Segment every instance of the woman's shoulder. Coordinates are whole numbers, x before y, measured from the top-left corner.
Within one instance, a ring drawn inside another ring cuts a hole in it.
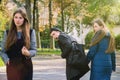
[[[30,29],[30,35],[34,33],[35,33],[35,29],[31,28]]]
[[[35,29],[31,28],[30,27],[30,31],[35,31]]]

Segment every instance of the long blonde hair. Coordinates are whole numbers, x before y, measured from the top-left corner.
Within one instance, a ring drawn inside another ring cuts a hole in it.
[[[115,41],[113,37],[108,29],[105,24],[101,19],[97,19],[93,21],[93,24],[96,23],[100,26],[102,26],[103,27],[99,35],[98,35],[96,40],[95,41],[91,41],[91,45],[89,46],[92,46],[96,44],[109,32],[110,36],[109,43],[109,45],[106,51],[106,53],[111,53],[115,51]]]
[[[11,22],[11,25],[8,33],[7,40],[5,45],[5,49],[8,50],[17,40],[17,30],[16,26],[14,22],[14,18],[15,14],[20,13],[24,19],[24,22],[22,26],[21,27],[24,39],[24,43],[27,49],[29,49],[30,45],[30,33],[29,35],[30,31],[30,25],[29,21],[27,17],[26,11],[24,9],[20,8],[18,8],[13,14],[13,18]]]

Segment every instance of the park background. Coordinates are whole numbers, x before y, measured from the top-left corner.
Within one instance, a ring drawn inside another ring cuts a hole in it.
[[[50,33],[49,32],[52,27],[56,26],[60,28],[61,30],[65,32],[69,35],[71,35],[77,39],[78,43],[83,44],[85,44],[85,49],[87,49],[89,48],[89,44],[93,35],[92,27],[91,23],[94,19],[99,18],[103,19],[107,26],[113,34],[115,38],[116,45],[116,49],[119,55],[120,49],[120,0],[0,0],[0,47],[3,37],[4,31],[9,28],[12,16],[12,14],[16,8],[21,7],[25,8],[27,12],[29,20],[31,24],[31,28],[35,29],[36,33],[37,43],[37,55],[60,55],[60,53],[61,53],[57,44],[54,39],[50,37]],[[4,66],[4,64],[0,57],[0,66]]]

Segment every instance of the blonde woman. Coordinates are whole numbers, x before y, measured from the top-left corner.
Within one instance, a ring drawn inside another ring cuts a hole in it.
[[[2,58],[4,61],[6,65],[7,76],[7,80],[32,80],[33,71],[33,67],[31,59],[31,57],[35,56],[36,52],[36,42],[35,31],[32,29],[30,29],[30,24],[28,20],[27,15],[25,10],[21,8],[17,9],[13,14],[13,16],[11,24],[10,29],[5,31],[4,34],[4,38],[2,42],[2,49],[1,54]]]
[[[87,55],[88,60],[91,61],[91,69],[90,80],[110,80],[112,71],[115,71],[116,67],[116,62],[115,58],[116,60],[115,53],[115,43],[113,37],[107,28],[104,23],[101,19],[96,19],[93,23],[93,28],[95,35],[94,33],[94,37],[93,37],[91,42],[89,51]]]

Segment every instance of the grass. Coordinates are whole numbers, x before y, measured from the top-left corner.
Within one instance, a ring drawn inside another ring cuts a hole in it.
[[[4,66],[4,62],[3,61],[0,56],[0,66]]]
[[[37,52],[38,55],[54,55],[52,54],[56,55],[60,55],[61,51],[58,49],[52,50],[54,49],[38,49]]]

